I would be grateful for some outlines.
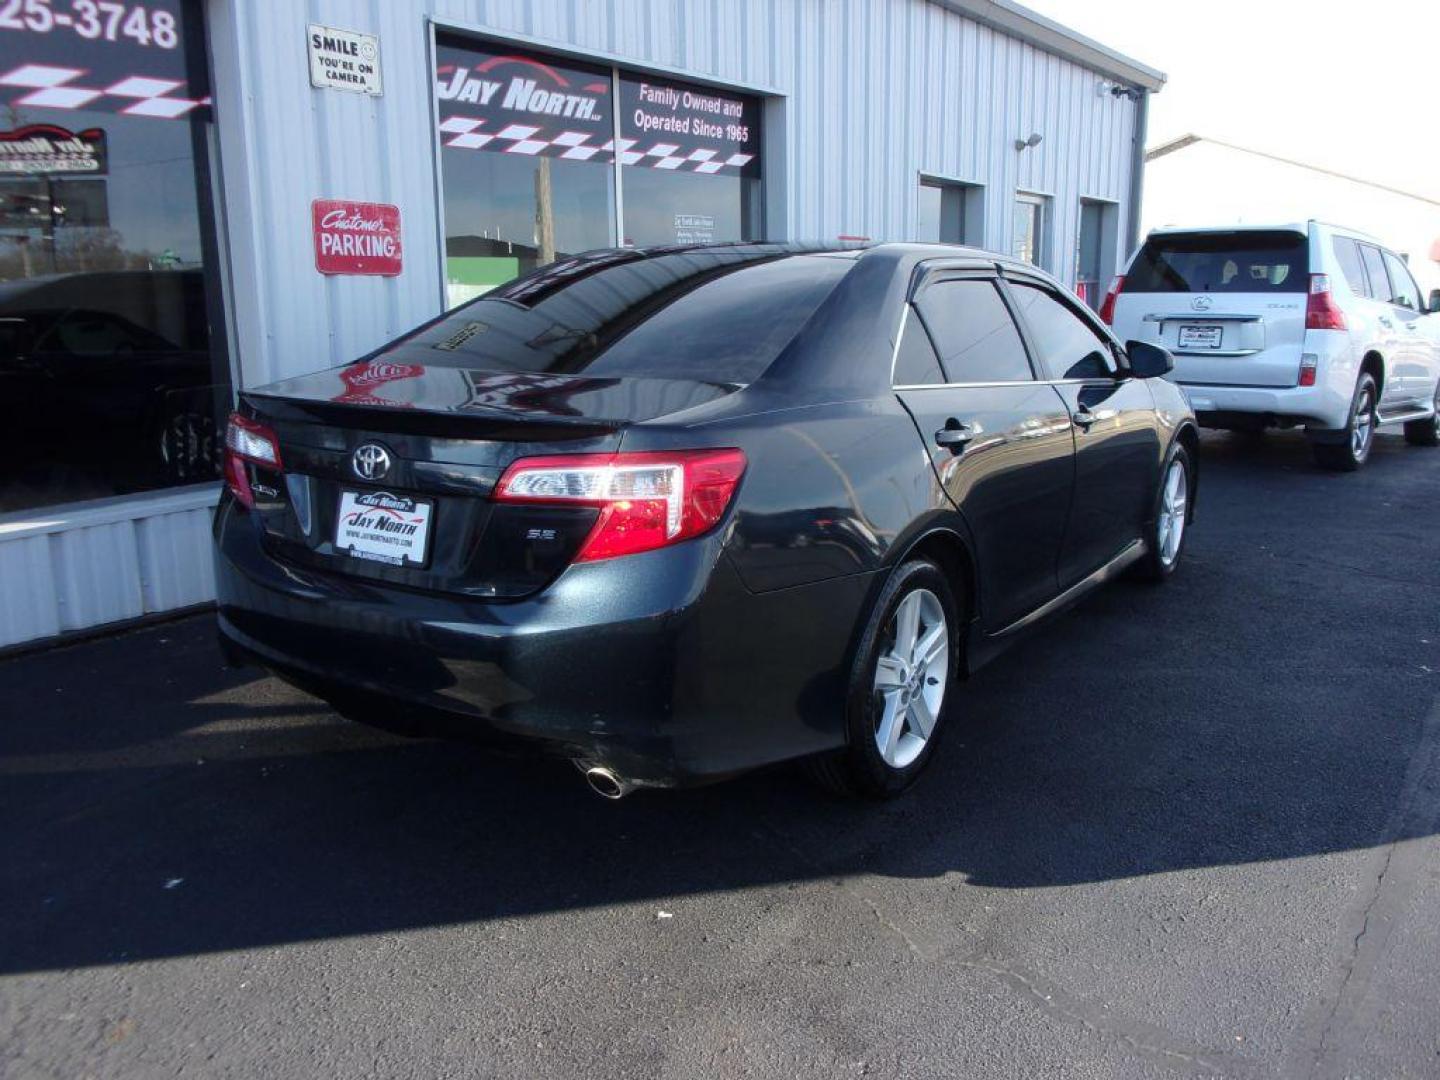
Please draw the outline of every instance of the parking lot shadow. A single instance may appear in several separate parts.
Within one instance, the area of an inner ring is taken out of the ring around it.
[[[1428,829],[1435,818],[1395,813],[1408,767],[1436,738],[1437,568],[1409,568],[1403,555],[1417,532],[1433,533],[1440,511],[1400,498],[1422,475],[1392,438],[1357,483],[1274,465],[1297,450],[1282,440],[1251,463],[1228,440],[1215,450],[1184,571],[1166,588],[1117,584],[1013,649],[963,687],[936,765],[903,800],[855,806],[817,794],[786,768],[699,790],[638,794],[615,805],[598,801],[568,764],[502,759],[468,747],[399,739],[346,724],[313,699],[252,671],[223,670],[208,616],[0,663],[0,829],[6,851],[0,878],[0,973],[64,968],[520,916],[859,873],[958,880],[994,889],[1057,886],[1362,848]],[[1356,525],[1388,501],[1394,508],[1381,530]],[[1439,455],[1422,465],[1431,485],[1440,474]]]

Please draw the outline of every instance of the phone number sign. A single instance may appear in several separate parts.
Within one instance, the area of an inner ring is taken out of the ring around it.
[[[40,110],[111,112],[157,119],[177,119],[194,115],[209,107],[208,89],[197,82],[187,64],[181,0],[155,0],[140,4],[100,0],[0,0],[0,105],[37,110],[36,120]]]

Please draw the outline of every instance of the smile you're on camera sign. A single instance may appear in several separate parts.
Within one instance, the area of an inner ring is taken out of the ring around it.
[[[312,86],[378,96],[382,94],[379,48],[379,40],[377,36],[309,23],[307,40]]]

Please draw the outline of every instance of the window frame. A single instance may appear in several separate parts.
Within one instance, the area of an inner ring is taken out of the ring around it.
[[[1384,250],[1376,244],[1357,240],[1357,246],[1360,250],[1362,255],[1362,262],[1365,262],[1364,255],[1366,251],[1374,252],[1378,260],[1387,294],[1384,298],[1375,295],[1375,285],[1374,276],[1371,272],[1371,267],[1366,263],[1365,267],[1370,289],[1369,299],[1392,306],[1396,306],[1394,299],[1394,287],[1389,277],[1389,270],[1384,257]]]
[[[1330,238],[1331,252],[1342,277],[1354,296],[1363,299],[1373,299],[1373,289],[1370,283],[1370,275],[1363,256],[1361,241],[1354,237],[1333,233]],[[1361,277],[1360,282],[1351,282],[1340,253],[1341,244],[1349,244],[1354,250]]]
[[[608,69],[613,99],[611,139],[620,140],[619,92],[621,78],[649,76],[756,99],[759,107],[761,173],[755,207],[758,220],[758,237],[752,243],[762,243],[785,237],[787,216],[782,184],[774,182],[774,169],[783,171],[794,123],[787,107],[794,95],[776,85],[737,79],[719,79],[705,73],[676,66],[652,63],[606,49],[585,49],[444,14],[428,13],[423,17],[426,30],[426,73],[434,73],[441,36],[467,40],[478,48],[510,48]],[[432,85],[427,82],[431,153],[431,185],[435,209],[432,221],[437,246],[434,267],[439,304],[446,312],[459,309],[447,307],[446,220],[439,100]],[[608,217],[619,247],[624,239],[624,164],[618,154],[613,164],[614,190]]]
[[[1425,314],[1424,306],[1424,295],[1405,261],[1397,253],[1385,248],[1379,248],[1383,265],[1390,280],[1390,287],[1392,295],[1390,302],[1392,306],[1416,315]],[[1405,275],[1405,279],[1413,289],[1415,298],[1415,306],[1411,307],[1398,302],[1394,270],[1391,265],[1392,259]]]
[[[1010,290],[1012,283],[1036,288],[1050,295],[1079,319],[1109,347],[1116,370],[1108,375],[1079,378],[1046,378],[1042,380],[1052,385],[1111,384],[1129,376],[1128,355],[1112,329],[1099,320],[1097,315],[1053,283],[1035,274],[1006,267],[1001,272],[1001,290],[1011,308],[1032,359],[1032,364],[1049,374],[1037,343],[1016,299]]]
[[[999,268],[995,266],[951,265],[930,266],[922,264],[917,269],[918,278],[905,300],[905,312],[892,356],[891,385],[894,390],[915,390],[949,388],[1008,387],[1033,385],[1050,381],[1041,377],[1033,349],[1019,320],[1012,301],[1004,289]],[[952,381],[942,353],[918,306],[919,300],[928,289],[954,281],[977,281],[990,284],[995,290],[1017,331],[1030,373],[1031,379],[963,381]],[[947,381],[939,384],[896,384],[894,380],[896,363],[905,323],[912,312],[929,338]]]

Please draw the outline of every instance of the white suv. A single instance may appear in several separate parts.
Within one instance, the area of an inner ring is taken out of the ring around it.
[[[1425,300],[1404,261],[1369,236],[1313,221],[1298,225],[1154,230],[1109,290],[1100,313],[1121,338],[1164,344],[1176,357],[1172,379],[1184,387],[1202,426],[1238,429],[1304,425],[1320,465],[1350,471],[1366,462],[1377,424],[1403,421],[1408,442],[1435,447],[1440,439],[1440,289]]]

